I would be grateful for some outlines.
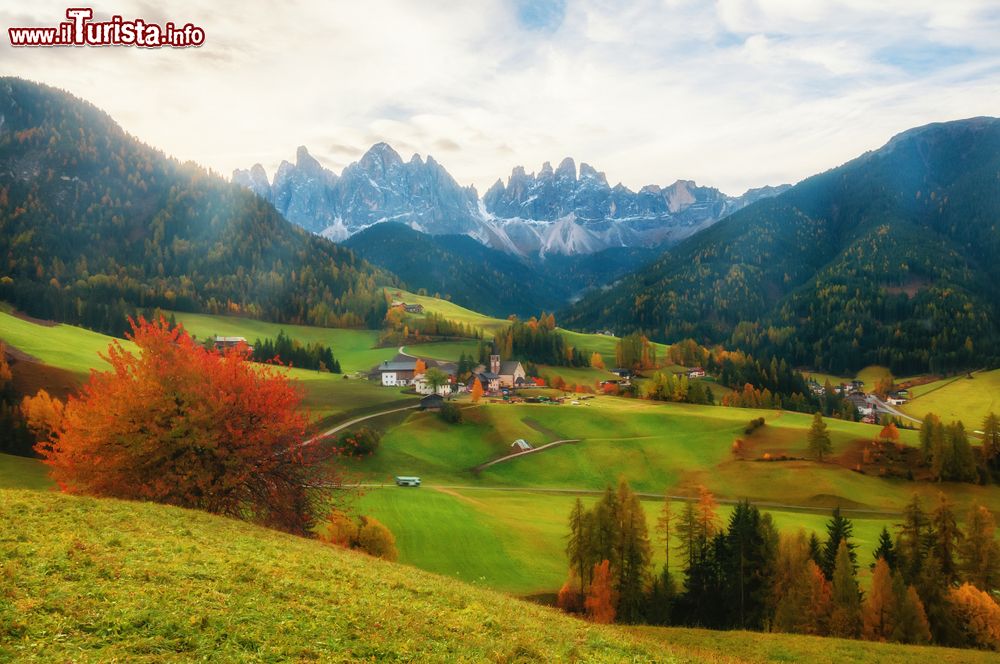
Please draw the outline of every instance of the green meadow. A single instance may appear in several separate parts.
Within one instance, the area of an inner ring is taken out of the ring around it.
[[[988,662],[995,654],[772,634],[594,625],[484,587],[484,579],[458,578],[443,564],[438,575],[206,513],[154,504],[74,497],[50,492],[0,489],[0,661],[121,662],[371,661],[636,662],[880,661],[894,664]],[[508,558],[497,550],[481,561],[468,554],[466,564],[484,569],[496,567],[513,576],[522,558]],[[437,506],[433,492],[425,492],[423,509],[443,520],[478,517],[453,506]],[[449,542],[446,529],[434,535],[420,534],[440,548],[476,547],[477,532]],[[400,517],[407,519],[407,506],[400,506]]]
[[[975,372],[969,377],[963,375],[919,386],[912,389],[913,399],[899,409],[921,420],[928,412],[933,412],[945,421],[962,420],[968,429],[978,430],[987,413],[993,412],[1000,415],[1000,369],[986,372]]]

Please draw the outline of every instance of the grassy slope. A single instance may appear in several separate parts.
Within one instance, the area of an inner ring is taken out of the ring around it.
[[[916,387],[912,390],[915,397],[900,409],[916,418],[922,418],[927,412],[933,412],[945,421],[962,420],[968,428],[979,429],[983,419],[990,411],[1000,414],[1000,370],[974,373],[971,379],[964,377],[952,378]]]
[[[111,337],[69,325],[44,326],[23,320],[0,311],[0,339],[49,365],[84,375],[91,369],[105,370],[108,366],[99,356],[115,340]],[[396,349],[372,349],[368,347],[374,341],[376,333],[370,331],[284,326],[241,318],[178,314],[178,319],[192,333],[203,339],[216,334],[245,336],[252,339],[256,336],[276,335],[279,329],[285,329],[289,334],[303,332],[302,341],[322,341],[335,344],[335,355],[346,359],[345,371],[366,370],[383,359],[392,358]],[[300,382],[306,393],[305,406],[315,418],[345,416],[357,412],[366,412],[381,405],[404,401],[412,401],[415,397],[402,395],[397,389],[384,388],[364,380],[346,380],[340,375],[291,368],[290,375]],[[128,348],[131,342],[120,341]]]
[[[986,654],[774,635],[593,626],[551,610],[434,575],[238,522],[192,511],[149,504],[72,497],[28,491],[0,491],[0,661],[307,661],[576,661],[760,661],[777,659],[835,661],[830,655],[843,654],[858,662],[988,661]]]
[[[408,303],[418,303],[424,306],[425,311],[439,314],[448,319],[467,324],[484,331],[485,336],[489,337],[499,330],[509,325],[507,320],[487,316],[441,299],[428,296],[420,296],[400,290],[402,300]],[[575,332],[559,328],[559,332],[564,336],[568,344],[589,355],[594,352],[600,352],[607,366],[611,367],[614,362],[617,337]],[[661,344],[655,344],[659,357],[664,357],[668,346]]]
[[[97,355],[106,351],[113,338],[81,328],[68,325],[43,326],[16,317],[0,310],[0,339],[47,364],[69,370],[81,374],[87,374],[91,368],[105,365]],[[121,341],[128,347],[129,342]]]
[[[4,573],[0,577],[0,660],[79,661],[275,661],[279,660],[522,661],[545,659],[654,661],[665,654],[652,640],[612,628],[595,627],[548,610],[420,572],[306,540],[191,511],[146,504],[75,498],[54,494],[0,490],[0,557]]]

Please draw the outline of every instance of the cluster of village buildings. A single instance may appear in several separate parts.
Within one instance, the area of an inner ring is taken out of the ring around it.
[[[419,360],[426,369],[436,368],[447,377],[448,382],[436,388],[428,381],[426,371],[418,373],[418,359],[407,355],[398,355],[392,360],[383,362],[372,370],[370,377],[386,387],[401,387],[412,386],[418,394],[428,395],[436,392],[442,396],[470,391],[475,380],[479,381],[486,394],[498,393],[505,389],[514,389],[536,384],[532,379],[527,377],[525,369],[521,362],[515,360],[501,361],[500,355],[491,355],[488,366],[481,364],[473,369],[468,381],[460,381],[457,375],[457,364],[453,362],[430,360]]]
[[[834,392],[844,398],[854,406],[861,416],[861,421],[867,423],[877,423],[880,409],[880,399],[874,394],[864,392],[864,381],[854,380],[833,387]],[[897,406],[907,403],[911,397],[908,389],[900,389],[886,395],[885,403],[891,406]],[[813,394],[820,397],[825,395],[826,391],[823,385],[814,380],[809,380],[809,387]]]

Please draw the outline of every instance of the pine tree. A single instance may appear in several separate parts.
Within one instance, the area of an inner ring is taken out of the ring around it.
[[[829,432],[826,424],[823,420],[822,413],[818,412],[814,414],[814,416],[812,424],[808,433],[808,448],[810,452],[818,461],[822,462],[825,455],[832,451],[832,445]]]
[[[1000,468],[1000,420],[994,412],[990,412],[983,422],[983,430],[984,434],[982,447],[983,455],[985,461],[989,467],[995,470]]]
[[[880,534],[877,546],[873,554],[874,561],[870,567],[873,571],[879,560],[884,560],[891,571],[897,569],[897,557],[892,537],[885,525]]]
[[[686,501],[683,506],[677,524],[677,540],[676,551],[680,557],[685,570],[690,569],[698,555],[704,543],[699,530],[696,508],[694,502]]]
[[[827,577],[832,580],[836,564],[836,559],[841,542],[845,543],[852,569],[857,570],[857,555],[855,550],[858,546],[850,541],[853,534],[853,525],[850,520],[842,516],[839,505],[833,511],[831,520],[827,523],[827,538],[823,549],[822,568]]]
[[[899,535],[897,539],[897,557],[900,570],[907,583],[913,583],[918,578],[924,560],[928,537],[928,519],[922,507],[921,498],[914,492],[909,503],[905,506]]]

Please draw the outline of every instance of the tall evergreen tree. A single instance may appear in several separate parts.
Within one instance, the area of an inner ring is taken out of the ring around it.
[[[836,559],[841,542],[845,543],[852,569],[856,570],[857,564],[856,544],[849,541],[853,535],[853,525],[850,520],[842,515],[839,505],[833,511],[831,520],[827,523],[827,538],[823,548],[823,554],[821,567],[827,577],[832,580],[836,565]]]
[[[873,554],[874,562],[869,566],[873,571],[879,560],[884,560],[891,571],[897,569],[897,556],[892,537],[887,528],[884,526],[879,536],[878,544]]]
[[[995,413],[990,412],[983,422],[983,440],[982,449],[984,460],[989,468],[994,471],[1000,469],[1000,420]]]
[[[911,583],[915,582],[919,575],[924,560],[928,539],[929,523],[918,494],[914,493],[910,501],[904,508],[903,517],[897,542],[897,555],[899,562],[899,568],[906,582]]]

